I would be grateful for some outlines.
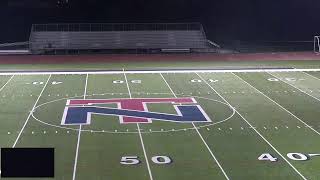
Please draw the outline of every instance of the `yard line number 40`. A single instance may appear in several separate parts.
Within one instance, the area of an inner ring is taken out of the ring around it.
[[[290,159],[296,161],[305,161],[310,160],[311,157],[316,156],[320,156],[320,154],[311,154],[295,153],[288,153],[287,156]],[[266,161],[275,162],[279,159],[276,157],[275,157],[269,153],[265,153],[261,154],[258,158],[258,160],[262,161]]]

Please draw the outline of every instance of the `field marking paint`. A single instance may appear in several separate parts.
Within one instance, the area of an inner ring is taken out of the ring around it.
[[[0,88],[0,92],[4,89],[7,84],[12,80],[15,75],[12,75],[6,83]]]
[[[176,95],[166,80],[162,74],[163,73],[159,73],[167,86],[171,92],[174,96],[176,99],[177,97]]]
[[[25,121],[25,122],[18,135],[12,147],[13,148],[15,147],[21,135],[24,130],[24,129],[28,122],[39,100],[47,85],[51,77],[51,76],[50,74],[46,82],[39,95],[30,112],[26,120]]]
[[[307,73],[303,71],[300,71],[303,73],[315,79],[320,80],[320,78],[317,77],[311,74]]]
[[[76,151],[74,164],[73,173],[73,180],[75,180],[76,176],[77,166],[78,157],[79,153],[79,149],[81,137],[82,125],[79,126],[78,135],[77,142]],[[84,92],[83,99],[86,99],[87,89],[88,78],[88,74],[87,73],[86,78]]]
[[[311,129],[313,131],[319,135],[320,135],[320,132],[319,132],[313,128],[305,122],[291,112],[275,101],[268,96],[266,95],[262,92],[246,81],[244,79],[233,73],[231,73],[241,80],[251,87],[264,96],[271,101],[277,105],[282,109],[284,110],[298,120],[302,123],[307,127]]]
[[[126,74],[124,69],[123,68],[123,72],[125,79],[126,83],[129,95],[130,98],[132,98],[132,97],[129,85],[128,83]]]
[[[318,101],[320,101],[320,99],[319,99],[316,97],[301,89],[283,80],[281,79],[283,78],[280,78],[276,75],[270,74],[272,73],[267,72],[268,74],[274,77],[287,84],[300,91],[317,100]]]
[[[139,123],[137,123],[138,133],[139,131],[138,135],[139,133],[140,140],[142,147],[146,162],[148,171],[149,173],[150,180],[153,180],[153,178],[149,163],[149,162],[145,148],[143,139],[140,128]]]
[[[144,143],[142,135],[140,128],[139,123],[137,123],[137,128],[141,144],[143,150],[144,156],[146,162],[149,175],[150,179],[151,180],[153,180],[153,178],[151,170],[149,163],[148,157],[146,152]],[[132,97],[129,85],[128,83],[126,74],[124,69],[123,68],[123,72],[125,79],[128,91],[130,98],[131,100],[132,98]]]
[[[275,148],[263,135],[246,120],[246,118],[245,118],[239,113],[237,109],[235,109],[235,110],[240,117],[257,133],[273,150],[286,161],[297,174],[299,174],[302,179],[306,180],[308,179],[304,177],[290,162]],[[229,102],[221,95],[203,78],[197,73],[196,73],[199,77],[200,78],[210,87],[213,91],[227,103],[231,106]]]
[[[229,180],[229,177],[228,176],[221,165],[218,160],[215,156],[210,148],[202,136],[198,129],[195,125],[196,124],[192,123],[193,127],[196,131],[204,144],[212,157],[214,159],[216,163],[219,167],[222,172],[227,180]],[[176,98],[177,98],[176,94],[174,92],[162,74],[160,73],[161,76],[164,81],[174,96]]]
[[[137,70],[127,70],[124,72],[123,70],[113,71],[109,71],[105,70],[101,71],[52,71],[30,72],[18,71],[14,72],[1,72],[0,70],[0,75],[51,75],[49,74],[56,75],[77,75],[96,74],[121,74],[125,73],[132,74],[144,74],[165,73],[202,73],[200,72],[209,73],[220,73],[239,72],[243,72],[247,73],[256,72],[299,72],[303,71],[308,72],[319,72],[320,70],[320,69],[295,69],[291,68],[289,69],[285,68],[277,69],[265,68],[261,68],[263,69],[234,69],[220,70],[214,69],[192,70],[145,70],[141,71]]]
[[[42,106],[59,101],[63,100],[74,99],[78,99],[84,97],[79,95],[79,96],[68,97],[57,99],[50,101],[46,102],[36,106],[34,111],[32,113],[32,117],[37,121],[44,124],[52,127],[56,127],[61,129],[65,129],[70,130],[77,131],[80,129],[64,127],[57,125],[51,124],[43,121],[37,118],[34,114],[35,111]],[[234,116],[235,112],[234,108],[230,106],[226,103],[218,100],[199,96],[193,96],[191,97],[196,97],[201,99],[205,99],[210,101],[214,101],[225,105],[232,110],[232,113],[227,117],[223,120],[210,124],[199,126],[197,127],[203,128],[216,125],[227,121],[231,119]],[[86,132],[90,132],[103,133],[101,132],[108,133],[118,134],[125,133],[129,134],[132,133],[138,133],[138,131],[134,131],[128,132],[124,131],[120,132],[114,132],[114,130],[111,131],[107,130],[90,130],[86,129],[81,131]],[[161,131],[153,130],[152,133],[174,132],[176,132],[184,130],[193,130],[193,127],[192,127],[185,129],[181,129],[169,130]],[[171,95],[171,92],[167,92],[169,93],[162,93],[160,94]],[[111,94],[117,94],[115,93],[104,93],[100,95]],[[120,93],[122,96],[122,94],[129,95],[129,93]],[[89,97],[94,95],[88,95],[87,93],[86,97]],[[151,93],[148,94],[155,95],[157,94]],[[181,95],[183,98],[183,93],[182,93],[178,95]],[[151,133],[149,132],[140,132],[143,133]],[[161,93],[156,93],[159,94]]]

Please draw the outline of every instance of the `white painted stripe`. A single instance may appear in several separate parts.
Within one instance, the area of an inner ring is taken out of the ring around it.
[[[198,130],[198,128],[194,125],[196,124],[192,123],[193,126],[196,131],[200,137],[202,141],[205,145],[210,154],[217,164],[227,180],[229,180],[229,178],[221,165],[218,160],[215,156],[210,148],[204,139],[201,134]],[[161,76],[164,81],[174,96],[176,98],[177,98],[176,94],[174,92],[162,74],[160,73]]]
[[[149,174],[150,180],[153,180],[153,178],[151,170],[149,163],[148,157],[146,152],[144,143],[141,132],[140,128],[139,123],[137,123],[138,133],[139,131],[138,135],[139,133],[140,140],[142,147],[145,159],[147,166],[147,167]]]
[[[205,145],[211,155],[221,170],[227,180],[229,180],[229,178],[226,173],[217,159],[208,145],[202,136],[198,129],[194,124],[193,122],[192,124],[193,126],[196,131],[200,137],[202,141]]]
[[[51,77],[51,76],[50,74],[46,82],[39,95],[30,112],[26,120],[25,121],[25,122],[18,135],[12,147],[14,148],[16,145],[21,135],[24,130],[24,129],[28,122],[39,100],[47,85]]]
[[[13,79],[14,75],[12,75],[6,83],[0,88],[0,92],[4,89],[7,84]]]
[[[88,76],[90,75],[86,74],[86,76],[85,87],[83,97],[84,95],[84,99],[86,99],[87,89],[88,79],[89,77]]]
[[[127,79],[126,73],[124,69],[123,69],[122,73],[124,74],[125,79],[128,91],[130,99],[131,97],[132,99],[132,97],[129,85]]]
[[[137,123],[137,127],[140,140],[144,155],[145,160],[146,162],[149,175],[150,180],[153,180],[153,178],[151,170],[149,163],[149,160],[146,152],[144,143],[141,132],[140,128],[139,123]],[[131,100],[132,98],[132,97],[129,85],[127,79],[126,73],[124,69],[123,69],[122,73],[124,74],[125,79],[128,91],[130,98]]]
[[[173,94],[176,99],[177,97],[176,95],[166,80],[162,74],[161,72],[160,74],[161,76],[164,81],[169,89],[170,89],[171,93]]]
[[[80,141],[81,139],[82,125],[80,125],[78,132],[78,136],[76,150],[74,165],[73,174],[73,180],[77,179],[76,178],[77,164],[79,152]],[[83,99],[86,99],[87,90],[88,78],[88,73],[86,76],[85,86],[84,90]]]
[[[320,80],[320,78],[319,78],[315,76],[310,74],[303,71],[300,71],[303,73],[315,79]]]
[[[246,118],[245,118],[239,113],[237,109],[235,109],[235,110],[240,117],[257,133],[276,153],[284,159],[293,170],[298,174],[299,174],[302,179],[307,180],[291,163],[272,145],[263,135],[246,120]],[[197,74],[203,81],[204,82],[213,90],[216,94],[228,104],[231,106],[229,102],[214,89],[208,82],[197,73]]]
[[[77,162],[78,161],[79,149],[80,144],[81,136],[82,125],[80,125],[78,133],[78,137],[77,142],[76,151],[74,164],[73,173],[73,178],[71,179],[75,180],[76,178]]]
[[[285,81],[281,78],[268,72],[267,73],[283,82],[287,84],[300,91],[317,100],[318,101],[320,101],[320,99],[316,97],[311,94],[310,94],[307,92],[293,85],[292,84]]]
[[[292,116],[298,120],[302,123],[307,127],[308,127],[317,134],[320,135],[320,133],[305,122],[299,118],[291,112],[272,99],[268,96],[266,95],[262,92],[246,81],[244,79],[233,73],[232,74],[234,75],[244,82],[251,87],[261,94],[268,99],[277,105],[282,109],[284,110]]]
[[[299,72],[303,71],[308,72],[316,72],[320,71],[320,69],[289,69],[283,68],[285,69],[226,69],[228,70],[223,69],[219,70],[215,69],[197,70],[144,70],[140,71],[136,70],[127,70],[124,72],[123,70],[115,71],[110,70],[110,71],[104,70],[106,71],[54,71],[32,72],[21,72],[17,71],[13,72],[1,72],[0,70],[0,75],[51,75],[49,74],[56,75],[64,74],[69,75],[78,75],[83,74],[81,75],[92,74],[124,74],[122,73],[131,74],[143,74],[164,73],[217,73],[238,72],[244,72],[248,73],[253,72],[251,73],[258,72]]]

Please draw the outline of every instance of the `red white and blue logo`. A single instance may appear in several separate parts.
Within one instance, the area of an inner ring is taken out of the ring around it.
[[[130,98],[122,99],[123,98],[115,99],[87,99],[83,100],[79,99],[74,99],[68,100],[65,108],[61,124],[64,125],[89,125],[91,122],[91,115],[94,114],[115,116],[119,116],[120,123],[124,124],[133,123],[150,123],[154,120],[175,122],[182,123],[205,122],[211,122],[211,120],[202,108],[197,102],[194,98],[190,98],[136,98],[128,99]],[[155,112],[148,112],[148,104],[152,104],[161,103],[172,104],[172,105],[176,111],[176,114],[171,114]],[[109,104],[116,104],[117,108],[104,107],[100,105],[107,105]]]

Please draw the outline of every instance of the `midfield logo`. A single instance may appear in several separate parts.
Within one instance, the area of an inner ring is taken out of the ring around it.
[[[64,125],[87,125],[91,123],[91,114],[107,115],[118,116],[121,123],[125,124],[132,123],[151,123],[152,120],[167,121],[183,123],[202,122],[212,122],[208,116],[197,102],[194,98],[135,98],[133,99],[88,99],[84,100],[76,99],[68,100],[65,108],[61,124]],[[158,104],[161,103],[168,103],[172,104],[175,109],[177,114],[170,114],[155,112],[149,112],[147,105],[150,104]],[[116,104],[118,108],[103,107],[98,105],[105,105],[107,104]]]

